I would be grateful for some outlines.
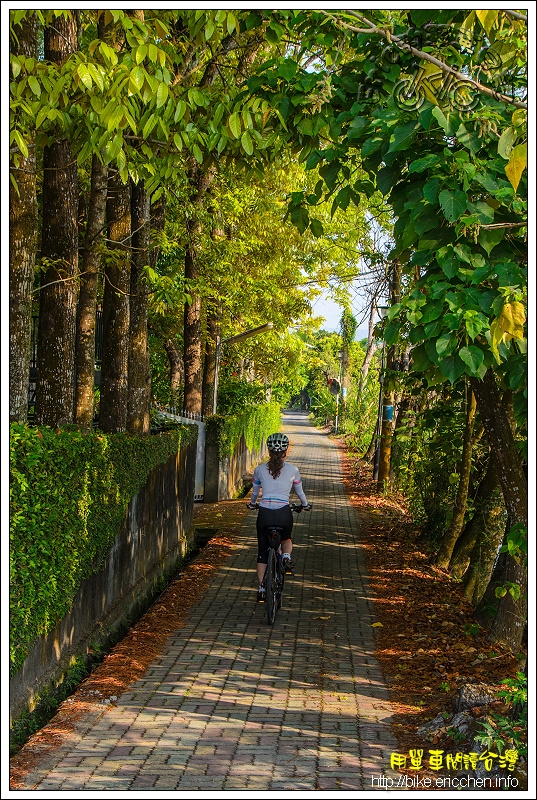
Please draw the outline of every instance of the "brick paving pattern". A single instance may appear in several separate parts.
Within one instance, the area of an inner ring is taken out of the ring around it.
[[[390,731],[391,710],[381,670],[374,656],[374,619],[359,541],[359,523],[343,489],[338,447],[309,423],[305,414],[286,413],[283,427],[293,446],[288,459],[299,466],[312,511],[296,518],[293,537],[296,574],[286,580],[283,603],[272,628],[267,625],[265,606],[257,604],[255,512],[249,514],[236,541],[238,546],[219,570],[202,602],[190,614],[187,624],[170,638],[161,656],[136,683],[79,735],[74,734],[56,753],[53,763],[43,764],[27,777],[26,788],[44,791],[283,791],[287,790],[356,791],[387,790],[378,778],[394,776],[389,769],[390,752],[398,750]]]

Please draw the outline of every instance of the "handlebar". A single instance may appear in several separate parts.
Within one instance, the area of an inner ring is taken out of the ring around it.
[[[297,514],[303,511],[307,511],[311,510],[312,506],[310,503],[306,506],[302,506],[301,504],[291,503],[293,504],[289,504],[292,511]],[[246,506],[249,509],[253,509],[258,510],[260,507],[259,503],[254,504],[250,503],[247,503]]]

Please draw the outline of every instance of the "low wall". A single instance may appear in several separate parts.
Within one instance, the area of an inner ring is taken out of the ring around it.
[[[237,497],[244,487],[245,477],[266,457],[266,447],[265,440],[263,440],[259,450],[248,449],[244,435],[240,438],[231,456],[219,457],[219,443],[208,436],[206,443],[205,466],[205,489],[204,502],[214,502]]]
[[[27,709],[33,709],[36,697],[44,688],[60,681],[75,656],[87,656],[91,647],[111,639],[115,632],[147,607],[163,577],[168,575],[193,545],[193,516],[196,464],[196,441],[182,445],[177,455],[170,458],[151,472],[147,483],[130,502],[123,530],[112,547],[104,567],[81,584],[70,611],[51,632],[36,641],[21,669],[10,681],[10,716],[14,720]]]

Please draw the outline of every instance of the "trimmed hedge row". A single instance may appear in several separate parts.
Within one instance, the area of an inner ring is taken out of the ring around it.
[[[262,404],[249,407],[242,413],[232,417],[216,415],[206,419],[206,433],[208,440],[219,443],[219,454],[221,458],[232,455],[243,434],[248,449],[259,451],[263,441],[268,435],[279,430],[281,423],[281,412],[279,403],[273,402],[266,404]]]
[[[177,453],[180,446],[197,438],[197,426],[183,425],[158,436],[146,437],[80,431],[70,427],[58,430],[42,427],[38,429],[13,423],[10,427],[10,595],[11,603],[10,632],[11,636],[10,655],[12,676],[20,669],[35,639],[51,630],[69,610],[81,582],[101,568],[117,535],[121,530],[130,500],[145,484],[152,469]]]

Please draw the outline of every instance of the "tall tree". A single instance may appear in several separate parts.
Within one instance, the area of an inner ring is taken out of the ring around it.
[[[46,268],[42,277],[39,301],[39,323],[37,353],[36,422],[54,426],[72,422],[74,411],[74,368],[78,258],[78,180],[77,167],[68,138],[60,138],[45,147],[43,157],[42,220],[41,259]],[[72,11],[65,15],[59,16],[44,29],[44,58],[59,68],[78,49],[77,24],[78,12]]]
[[[110,170],[108,184],[108,197],[106,207],[109,253],[106,259],[104,295],[103,296],[103,337],[99,421],[99,427],[106,432],[120,432],[126,430],[127,416],[129,344],[130,340],[130,306],[129,301],[131,285],[130,279],[131,257],[131,183],[124,184],[116,171]]]
[[[94,413],[95,340],[97,299],[101,258],[100,245],[105,222],[108,168],[95,153],[92,160],[91,181],[86,228],[82,256],[79,297],[77,311],[76,366],[75,405],[75,423],[86,428],[92,425]]]
[[[30,366],[30,350],[32,294],[37,242],[37,217],[36,174],[37,168],[34,132],[29,132],[21,150],[20,145],[15,144],[10,166],[12,178],[9,197],[10,209],[10,285],[9,289],[10,303],[9,331],[10,335],[9,358],[10,393],[10,421],[26,422],[28,409],[28,386]],[[37,59],[38,20],[34,13],[21,20],[20,24],[14,27],[10,35],[10,49],[13,55]]]
[[[143,278],[143,273],[149,262],[150,228],[150,201],[143,182],[132,185],[131,198],[132,255],[130,283],[130,320],[128,366],[127,430],[131,433],[149,434],[150,400],[151,388],[148,343],[148,287]]]

